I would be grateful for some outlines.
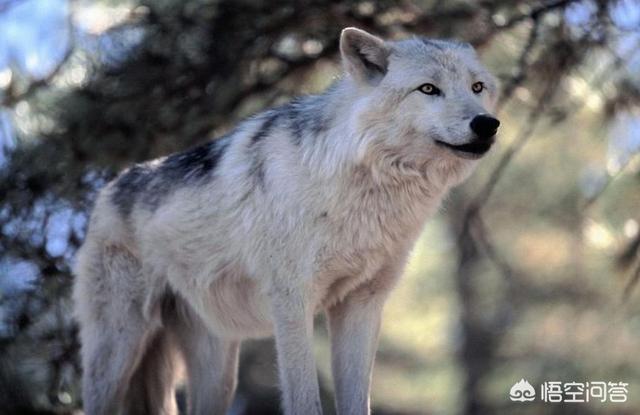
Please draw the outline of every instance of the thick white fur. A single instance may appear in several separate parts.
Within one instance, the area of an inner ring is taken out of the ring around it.
[[[90,415],[103,415],[122,407],[131,413],[173,414],[174,354],[183,354],[188,377],[190,414],[223,414],[229,406],[235,387],[239,344],[242,339],[275,335],[283,403],[285,414],[321,414],[321,409],[312,343],[313,317],[317,312],[326,311],[332,340],[332,359],[338,414],[369,414],[369,387],[383,303],[402,272],[407,255],[428,217],[435,212],[448,189],[468,176],[476,163],[434,143],[435,138],[457,145],[472,140],[469,119],[492,108],[495,96],[495,80],[481,67],[472,48],[451,43],[433,47],[416,39],[399,42],[385,42],[357,29],[345,29],[340,43],[347,75],[324,94],[329,128],[319,137],[303,137],[302,145],[293,144],[290,130],[276,122],[261,148],[264,156],[264,190],[246,174],[251,168],[250,140],[263,123],[259,115],[241,124],[217,166],[214,178],[199,186],[179,186],[154,210],[137,207],[125,218],[112,203],[113,182],[98,196],[85,242],[77,256],[75,293],[76,313],[81,326],[85,412]],[[414,90],[425,82],[436,84],[446,95],[437,99]],[[372,59],[387,72],[373,75],[358,59]],[[486,83],[487,91],[475,96],[470,87],[476,80]]]

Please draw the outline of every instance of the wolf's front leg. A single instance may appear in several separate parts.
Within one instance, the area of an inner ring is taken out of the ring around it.
[[[332,368],[335,386],[337,414],[342,415],[366,415],[370,413],[370,401],[369,396],[372,370],[377,346],[383,305],[386,298],[386,292],[376,293],[376,289],[368,284],[351,293],[345,298],[327,311],[328,322],[331,336]]]
[[[280,383],[285,415],[321,415],[322,411],[319,395],[319,390],[315,360],[313,352],[313,311],[306,290],[302,288],[283,287],[271,291],[271,303],[274,326]]]

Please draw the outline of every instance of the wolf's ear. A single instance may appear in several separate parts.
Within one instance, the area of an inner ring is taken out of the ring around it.
[[[340,43],[340,48],[343,64],[347,72],[353,76],[356,80],[375,85],[379,83],[386,73],[388,68],[388,59],[390,50],[383,40],[360,29],[350,27],[344,29],[341,34]]]

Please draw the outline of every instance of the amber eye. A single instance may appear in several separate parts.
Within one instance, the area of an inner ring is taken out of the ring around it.
[[[441,91],[435,86],[434,85],[429,83],[426,83],[417,88],[419,91],[427,95],[440,95]]]
[[[477,94],[481,92],[485,89],[485,86],[483,82],[477,82],[472,85],[472,91]]]

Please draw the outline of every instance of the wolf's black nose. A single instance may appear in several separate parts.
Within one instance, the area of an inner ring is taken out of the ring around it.
[[[470,127],[473,132],[478,135],[479,138],[489,138],[495,135],[500,124],[499,120],[490,116],[486,115],[477,115],[471,120]]]

